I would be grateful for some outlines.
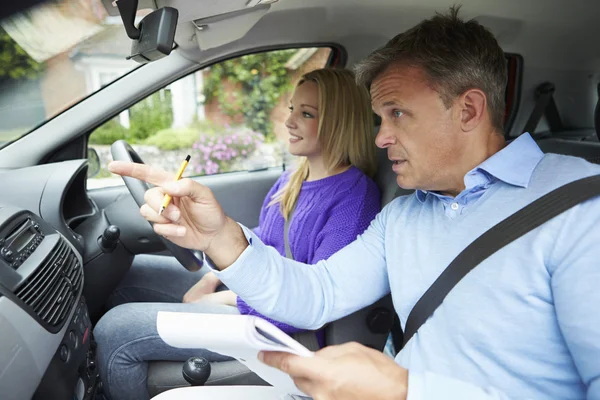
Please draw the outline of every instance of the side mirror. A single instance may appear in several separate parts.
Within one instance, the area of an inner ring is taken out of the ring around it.
[[[88,151],[88,162],[87,179],[95,177],[99,173],[101,169],[101,165],[99,156],[97,152],[94,148],[88,148],[87,153]]]

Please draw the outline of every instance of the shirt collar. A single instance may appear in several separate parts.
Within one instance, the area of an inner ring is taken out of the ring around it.
[[[504,148],[487,159],[465,175],[465,182],[470,174],[484,172],[495,178],[511,185],[520,187],[527,188],[531,179],[534,170],[543,157],[544,154],[529,133],[524,133],[512,141]],[[421,190],[416,190],[416,196],[419,201],[424,202],[429,192]],[[465,190],[470,190],[467,186]]]

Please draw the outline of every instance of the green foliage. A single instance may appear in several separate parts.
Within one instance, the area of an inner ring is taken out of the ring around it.
[[[173,119],[171,105],[171,96],[169,91],[162,90],[135,104],[129,109],[130,117],[130,128],[128,129],[122,126],[117,116],[96,129],[89,137],[89,143],[110,145],[117,140],[123,139],[132,144],[144,143],[146,139],[170,127]],[[193,140],[185,142],[190,146],[198,136],[197,134]],[[161,143],[165,143],[164,139]]]
[[[116,141],[122,139],[127,139],[128,134],[128,130],[121,125],[117,117],[110,120],[105,123],[99,127],[90,135],[89,139],[89,143],[91,144],[110,145]]]
[[[173,119],[170,91],[165,90],[161,90],[134,105],[129,109],[130,115],[130,128],[126,139],[132,143],[138,143],[157,133],[159,131],[168,128],[172,125]]]
[[[144,141],[144,144],[155,146],[162,150],[174,150],[186,148],[187,149],[191,148],[194,143],[199,139],[200,135],[198,130],[190,128],[170,128],[161,130]]]
[[[43,69],[43,65],[35,61],[0,27],[0,80],[4,78],[7,79],[35,79]]]
[[[96,175],[92,178],[97,179],[99,179],[110,178],[114,176],[111,172],[104,168],[101,168],[97,175]]]
[[[219,126],[208,120],[201,120],[201,121],[196,118],[195,117],[193,121],[188,128],[198,131],[200,135],[207,135],[211,136],[223,134],[223,128]]]
[[[269,115],[278,102],[281,95],[291,90],[290,74],[285,64],[297,50],[283,50],[278,51],[253,54],[230,60],[212,66],[204,81],[204,95],[207,101],[217,99],[222,111],[230,117],[243,114],[246,126],[255,131],[264,133],[269,140],[273,135],[272,125],[269,119]],[[227,91],[222,82],[227,81],[234,85],[239,85],[240,91]]]

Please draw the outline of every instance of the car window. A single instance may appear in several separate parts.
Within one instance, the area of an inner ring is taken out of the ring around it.
[[[0,147],[16,140],[96,91],[139,66],[136,62],[124,59],[130,54],[131,42],[127,36],[120,18],[108,16],[101,0],[76,1],[56,0],[35,7],[0,21]],[[149,10],[141,10],[137,13],[140,19]]]
[[[108,121],[92,132],[89,138],[89,148],[93,148],[99,155],[101,170],[97,175],[88,179],[88,189],[123,184],[122,179],[108,172],[106,166],[111,161],[110,146],[115,140],[126,139],[146,163],[174,173],[188,153],[192,157],[184,176],[212,175],[238,171],[247,171],[280,166],[294,162],[287,152],[288,134],[284,123],[289,113],[289,101],[295,84],[302,74],[325,66],[330,58],[331,48],[302,48],[266,52],[248,55],[218,63],[189,75],[156,92]]]

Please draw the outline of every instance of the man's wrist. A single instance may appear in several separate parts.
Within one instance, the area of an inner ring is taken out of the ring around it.
[[[406,386],[401,386],[394,397],[394,400],[408,400],[408,378],[405,378],[407,383],[406,382]]]
[[[209,246],[205,251],[206,255],[210,258],[213,265],[219,270],[225,269],[236,261],[249,244],[240,225],[228,216],[225,224],[219,233],[214,237]]]
[[[393,390],[389,390],[389,400],[408,400],[408,395],[409,371],[397,365],[393,365],[393,370],[387,371],[391,379]]]

